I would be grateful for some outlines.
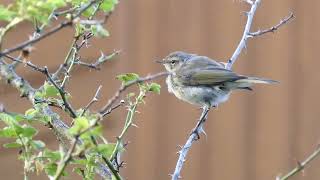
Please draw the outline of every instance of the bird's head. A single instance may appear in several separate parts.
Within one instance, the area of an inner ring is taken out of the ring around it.
[[[193,54],[189,54],[181,51],[177,51],[172,53],[171,53],[162,60],[156,62],[163,64],[165,66],[166,70],[170,72],[174,72],[179,69],[182,65],[183,64],[192,57],[195,55]]]

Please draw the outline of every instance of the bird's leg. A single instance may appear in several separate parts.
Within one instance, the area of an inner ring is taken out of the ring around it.
[[[209,106],[205,106],[202,108],[203,110],[199,120],[198,121],[196,127],[193,129],[191,134],[195,134],[196,136],[195,140],[201,139],[200,138],[200,133],[202,133],[206,134],[203,128],[203,124],[207,118],[208,112],[210,109],[210,107]]]

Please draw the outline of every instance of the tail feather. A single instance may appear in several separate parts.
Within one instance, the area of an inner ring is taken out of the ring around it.
[[[279,82],[277,81],[276,81],[268,79],[253,77],[244,77],[243,79],[235,80],[237,81],[227,83],[225,84],[227,88],[232,89],[240,89],[253,90],[250,87],[254,84],[260,83],[261,84],[274,84]]]
[[[243,83],[251,83],[253,84],[257,83],[268,84],[272,84],[279,83],[279,82],[274,80],[261,78],[253,77],[248,77],[244,79],[240,79],[234,82]]]

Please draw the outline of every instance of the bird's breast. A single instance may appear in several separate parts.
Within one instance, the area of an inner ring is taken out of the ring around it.
[[[230,91],[223,90],[218,87],[196,86],[187,86],[180,84],[176,81],[176,79],[171,76],[168,76],[166,80],[169,92],[172,93],[178,98],[189,103],[201,106],[207,105],[211,106],[215,106],[221,103],[226,101],[229,97]]]

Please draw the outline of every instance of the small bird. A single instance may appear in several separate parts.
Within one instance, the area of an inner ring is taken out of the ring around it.
[[[170,73],[167,77],[166,82],[169,92],[174,94],[178,98],[189,103],[203,107],[216,107],[221,103],[227,101],[232,91],[238,89],[252,90],[251,86],[256,83],[271,84],[278,82],[276,81],[262,78],[252,77],[237,74],[230,70],[226,69],[225,63],[215,61],[205,56],[200,56],[195,54],[191,54],[184,52],[178,51],[170,54],[161,61],[157,61],[165,66],[166,70]]]

